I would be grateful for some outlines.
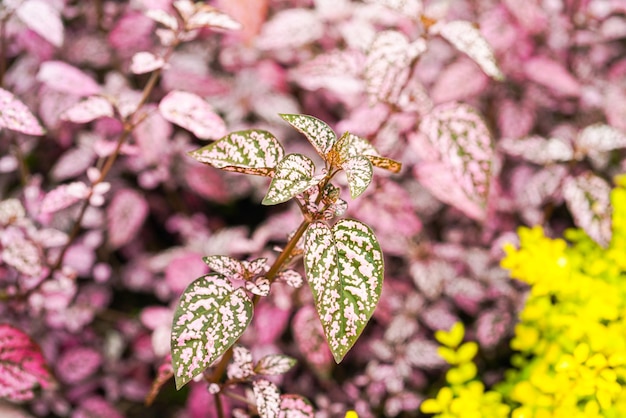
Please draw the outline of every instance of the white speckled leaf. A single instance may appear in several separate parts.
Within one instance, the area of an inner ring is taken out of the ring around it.
[[[259,277],[253,281],[246,281],[244,285],[246,289],[255,295],[264,297],[269,295],[270,291],[271,283],[267,278],[263,277]]]
[[[228,30],[238,30],[242,28],[242,25],[227,14],[211,6],[202,4],[197,4],[195,13],[186,21],[186,29],[189,30],[199,29],[204,27]]]
[[[275,205],[286,201],[298,194],[319,183],[322,177],[313,175],[315,167],[313,162],[307,157],[300,154],[288,154],[276,167],[273,178],[266,195],[262,202],[263,205]]]
[[[253,360],[251,352],[247,348],[240,346],[235,346],[233,349],[233,358],[227,369],[227,375],[229,379],[245,379],[255,374],[253,368]]]
[[[215,273],[219,273],[232,280],[243,280],[245,275],[246,270],[242,262],[232,257],[221,255],[216,255],[214,256],[208,256],[203,258],[203,260]]]
[[[498,148],[510,155],[520,157],[526,160],[537,164],[544,165],[556,162],[569,161],[574,158],[574,151],[569,141],[558,138],[551,138],[547,139],[540,136],[532,136],[518,139],[510,138],[503,138],[498,143]]]
[[[292,269],[288,269],[280,272],[277,274],[276,279],[278,281],[284,281],[288,285],[294,288],[300,288],[303,283],[303,279],[300,273]]]
[[[0,127],[30,135],[34,135],[38,136],[42,135],[46,132],[35,116],[31,112],[27,106],[10,92],[0,88]]]
[[[344,219],[337,222],[331,229],[324,222],[316,222],[310,225],[306,233],[304,263],[306,275],[313,293],[316,307],[330,348],[338,364],[356,341],[369,320],[379,300],[383,279],[383,255],[377,240],[370,228],[361,222],[354,220]]]
[[[590,237],[599,244],[605,247],[610,243],[612,236],[612,207],[610,203],[610,195],[611,187],[606,181],[590,172],[586,172],[580,175],[566,179],[563,191],[563,195],[569,209],[573,216],[575,222],[579,227],[583,228]]]
[[[477,63],[486,74],[496,80],[503,80],[504,76],[501,71],[497,66],[494,54],[490,46],[477,28],[471,22],[460,20],[455,21],[441,22],[434,25],[429,30],[434,34],[438,34],[448,41],[460,51],[466,54]]]
[[[312,116],[292,114],[280,114],[281,117],[305,136],[310,142],[321,156],[325,157],[326,153],[330,150],[337,140],[336,136],[332,129],[324,122]]]
[[[619,130],[609,125],[598,123],[586,127],[582,130],[576,139],[575,142],[577,150],[585,153],[596,151],[603,152],[626,147],[626,135]]]
[[[277,386],[272,382],[264,380],[253,381],[253,390],[259,415],[262,418],[277,418],[280,410],[280,392]]]
[[[200,374],[237,341],[250,323],[253,313],[253,304],[242,288],[234,289],[228,280],[220,274],[211,274],[193,281],[184,292],[181,297],[173,319],[171,339],[172,357],[176,386],[178,390],[196,376]]]
[[[342,164],[342,168],[346,173],[351,196],[354,199],[363,193],[367,188],[371,182],[373,175],[373,170],[371,162],[364,156],[357,156],[349,159]]]
[[[402,165],[400,163],[388,158],[382,157],[370,142],[363,138],[347,132],[342,135],[333,148],[338,153],[340,161],[346,161],[355,156],[365,156],[370,162],[374,166],[388,170],[396,173],[400,171]]]
[[[284,148],[272,134],[263,130],[247,130],[234,132],[209,145],[189,153],[190,156],[203,163],[228,171],[235,171],[250,174],[266,176],[271,176],[274,168],[284,157]]]
[[[294,358],[285,355],[279,354],[271,354],[265,356],[258,361],[253,370],[258,374],[267,375],[278,375],[283,374],[290,370],[297,362]]]

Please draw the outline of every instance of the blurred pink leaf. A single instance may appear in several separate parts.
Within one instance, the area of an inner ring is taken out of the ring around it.
[[[24,218],[26,213],[24,207],[18,199],[12,198],[0,201],[0,226],[5,226]]]
[[[492,49],[480,32],[471,22],[460,20],[446,22],[438,22],[430,28],[430,32],[434,34],[438,34],[448,41],[460,51],[466,54],[479,65],[486,74],[496,80],[503,80],[504,76],[498,67]]]
[[[570,177],[566,179],[563,191],[564,198],[577,226],[583,228],[588,235],[600,245],[605,247],[610,243],[612,235],[611,222],[612,209],[610,201],[610,197],[611,187],[606,181],[590,172],[586,172],[575,177]]]
[[[136,52],[152,48],[152,38],[155,25],[154,21],[142,13],[134,11],[130,11],[119,18],[115,19],[115,25],[110,31],[108,37],[109,43],[120,53],[129,57]]]
[[[88,197],[90,192],[89,187],[84,182],[79,181],[61,185],[46,194],[41,204],[41,213],[54,213],[66,208]]]
[[[123,418],[123,416],[112,406],[104,399],[98,396],[93,396],[82,401],[77,409],[72,414],[71,418]]]
[[[261,379],[253,382],[253,390],[256,402],[258,412],[261,418],[277,418],[280,410],[280,392],[277,386],[270,381]]]
[[[574,159],[574,151],[571,145],[568,141],[558,138],[551,138],[547,139],[539,136],[531,136],[524,138],[505,138],[500,140],[497,145],[500,150],[512,156],[519,157],[539,165],[545,165],[557,162],[565,162]]]
[[[56,161],[50,172],[51,176],[57,181],[62,181],[71,178],[77,177],[84,174],[92,165],[96,157],[96,155],[89,145],[82,145],[76,148],[71,148],[64,152]]]
[[[133,131],[136,145],[138,146],[141,159],[148,165],[156,165],[165,164],[171,152],[173,126],[161,116],[161,113],[152,111],[157,109],[155,105],[149,105],[141,109],[147,111],[147,115]]]
[[[67,350],[61,355],[55,364],[56,374],[61,381],[68,384],[76,384],[94,375],[102,363],[102,357],[98,350],[88,347],[78,346]]]
[[[107,98],[100,96],[91,96],[72,106],[61,114],[61,119],[77,123],[87,123],[99,118],[106,117],[114,117],[114,110],[112,104]]]
[[[159,104],[159,110],[165,119],[193,132],[199,139],[217,139],[223,137],[227,132],[224,122],[220,116],[213,112],[210,105],[202,98],[192,93],[181,91],[173,91],[163,98]]]
[[[292,326],[292,330],[294,338],[299,350],[318,376],[328,377],[333,367],[333,356],[326,342],[323,329],[314,307],[310,305],[306,305],[298,310],[293,319]]]
[[[139,192],[129,189],[122,189],[116,191],[110,204],[107,208],[107,221],[109,245],[114,249],[118,248],[130,242],[139,231],[149,212],[148,204],[145,199]]]
[[[479,68],[475,63],[465,58],[463,58],[445,67],[432,88],[431,93],[432,100],[436,103],[442,103],[452,101],[462,101],[477,95],[485,89],[489,83],[489,79]]]
[[[30,135],[43,135],[45,132],[42,126],[25,104],[18,99],[9,91],[0,88],[0,127]]]
[[[145,12],[145,15],[151,19],[174,31],[178,29],[178,21],[175,16],[172,15],[163,10],[159,9],[150,9]]]
[[[279,272],[276,276],[276,281],[283,281],[292,287],[297,288],[301,287],[303,283],[303,279],[301,274],[294,270],[290,269]]]
[[[253,360],[251,352],[247,348],[240,346],[234,346],[232,360],[227,369],[227,375],[229,379],[246,379],[255,374],[253,367]]]
[[[361,92],[364,88],[363,83],[360,79],[360,73],[364,64],[364,55],[356,51],[343,51],[333,50],[333,51],[315,56],[312,60],[304,63],[290,71],[290,77],[301,86],[306,89],[313,91],[323,88],[334,92],[341,95],[348,94],[356,94]]]
[[[199,253],[191,252],[187,252],[171,259],[165,270],[165,280],[171,291],[177,294],[181,293],[194,279],[207,273],[207,266],[203,263],[201,255]]]
[[[101,93],[101,87],[95,80],[77,68],[70,65],[62,61],[47,61],[42,63],[37,74],[37,80],[41,82],[50,88],[57,91],[77,96],[91,96]]]
[[[415,19],[422,14],[423,10],[422,0],[365,0],[366,3],[380,4],[400,13],[412,19]]]
[[[34,242],[19,235],[10,238],[7,233],[4,233],[4,238],[1,243],[3,247],[1,254],[2,261],[8,265],[14,268],[22,274],[33,277],[38,277],[43,273],[42,255],[41,250]]]
[[[52,384],[52,378],[47,368],[45,360],[39,347],[24,332],[8,324],[0,324],[0,399],[7,399],[14,402],[19,402],[34,398],[33,390],[38,386],[46,388]]]
[[[574,141],[577,153],[580,152],[584,154],[591,152],[603,152],[626,147],[626,134],[615,128],[605,124],[598,123],[586,127],[582,130]]]
[[[195,11],[186,21],[186,29],[191,30],[205,28],[209,28],[229,30],[238,30],[241,28],[241,24],[235,20],[229,15],[212,6],[199,3],[195,4]]]
[[[281,50],[301,47],[317,40],[324,34],[324,26],[314,11],[296,8],[282,10],[277,13],[267,22],[263,26],[260,34],[257,38],[257,44],[260,49],[265,50]]]
[[[316,415],[310,402],[305,398],[299,395],[289,394],[283,394],[280,398],[280,409],[279,418],[312,418]]]
[[[537,115],[531,104],[521,103],[506,99],[499,102],[499,111],[497,117],[497,125],[500,132],[500,136],[506,138],[519,138],[527,136],[532,129],[536,120]]]
[[[218,0],[218,6],[237,21],[241,23],[241,29],[237,32],[236,36],[240,37],[244,42],[250,42],[258,35],[267,17],[268,7],[269,0]]]
[[[165,63],[162,57],[156,55],[150,52],[143,51],[137,53],[133,55],[130,67],[130,71],[135,74],[141,74],[148,73],[163,67]]]
[[[524,72],[529,79],[560,94],[567,96],[579,96],[581,92],[581,84],[565,69],[561,63],[549,58],[538,56],[525,61],[524,66]]]
[[[64,26],[59,12],[51,2],[42,0],[26,0],[16,9],[16,15],[33,31],[56,47],[61,47],[63,43],[64,33]]]

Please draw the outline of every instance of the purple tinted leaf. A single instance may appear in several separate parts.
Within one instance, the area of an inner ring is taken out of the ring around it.
[[[468,105],[451,103],[435,107],[432,112],[425,116],[420,123],[420,130],[430,141],[440,154],[441,161],[448,169],[469,198],[482,206],[486,206],[492,172],[492,161],[494,157],[494,151],[489,130],[476,110]]]
[[[589,152],[598,152],[609,151],[620,148],[626,147],[626,135],[618,129],[608,125],[600,123],[588,126],[583,129],[575,140],[576,151],[586,154]]]
[[[322,180],[323,176],[313,176],[315,168],[314,163],[306,156],[299,154],[289,154],[277,165],[271,182],[268,190],[262,202],[263,205],[273,205],[285,202],[295,196],[316,185]]]
[[[313,293],[316,307],[328,342],[336,362],[340,362],[356,341],[368,322],[378,302],[382,288],[383,274],[383,261],[382,252],[374,234],[368,226],[356,220],[341,219],[331,229],[323,222],[312,223],[307,230],[304,245],[305,249],[304,260],[306,275]]]
[[[176,386],[179,389],[204,370],[235,343],[248,326],[252,318],[253,310],[252,302],[247,296],[242,288],[234,289],[228,280],[224,276],[217,274],[210,274],[194,281],[185,291],[181,297],[174,316],[171,341],[173,366],[175,374]]]
[[[211,6],[200,3],[196,5],[196,11],[186,21],[186,30],[192,30],[206,27],[227,30],[238,30],[242,28],[241,24],[225,13]]]
[[[307,399],[299,395],[289,394],[283,394],[280,399],[280,409],[279,418],[314,418],[315,415],[313,407]]]
[[[149,212],[148,204],[143,196],[136,191],[129,189],[121,189],[116,192],[110,204],[107,208],[107,223],[109,235],[109,245],[114,249],[118,248],[130,242],[136,235],[139,231]]]
[[[43,135],[45,131],[39,122],[24,103],[23,103],[7,90],[0,88],[0,127],[30,135]]]
[[[581,86],[577,79],[568,72],[559,62],[543,57],[535,57],[524,62],[524,71],[526,75],[530,80],[561,94],[568,96],[578,96],[581,92]]]
[[[519,139],[507,138],[501,139],[498,143],[498,148],[510,155],[520,157],[528,161],[541,165],[546,165],[556,162],[571,161],[574,157],[574,151],[571,145],[568,141],[558,138],[551,138],[547,139],[539,136],[533,136]]]
[[[52,378],[46,366],[45,360],[39,347],[22,331],[8,324],[0,324],[0,398],[17,402],[32,399],[34,395],[33,390],[38,386],[45,388],[49,387],[52,382]]]
[[[46,194],[41,204],[41,213],[54,213],[66,208],[88,197],[90,192],[89,188],[84,182],[72,182],[72,183],[61,185]]]
[[[16,15],[32,30],[56,47],[61,47],[63,43],[64,33],[64,26],[59,12],[52,4],[47,1],[39,0],[26,0],[20,5],[16,11]]]
[[[223,275],[232,280],[244,280],[246,273],[246,269],[240,261],[232,257],[220,255],[215,256],[208,256],[203,258],[203,261],[215,272]]]
[[[258,412],[261,418],[277,418],[280,410],[280,392],[277,386],[272,382],[265,380],[260,380],[253,382],[253,390],[256,402]]]
[[[268,375],[278,375],[286,373],[289,370],[297,363],[296,359],[285,355],[279,354],[272,354],[262,357],[257,363],[254,368],[254,369],[257,374]]]
[[[61,381],[68,384],[76,384],[95,374],[102,363],[102,358],[100,354],[97,350],[91,348],[79,346],[65,351],[57,361],[55,365],[56,370],[56,374]]]
[[[192,93],[181,91],[173,91],[163,98],[159,104],[159,109],[163,117],[167,120],[184,128],[189,130],[200,139],[219,139],[227,133],[224,122],[221,117],[212,111],[211,107],[204,99]]]
[[[583,229],[595,241],[602,246],[606,246],[610,243],[612,235],[611,222],[612,208],[610,202],[610,195],[611,187],[606,181],[590,172],[587,172],[580,175],[566,179],[563,191],[564,198],[576,224]]]
[[[112,105],[109,100],[101,96],[91,96],[74,105],[62,113],[61,119],[77,123],[86,123],[102,117],[114,117],[114,110]]]
[[[379,33],[374,40],[369,50],[365,66],[364,75],[366,82],[366,90],[372,102],[380,101],[397,104],[403,88],[410,76],[411,64],[416,58],[426,50],[426,41],[421,38],[411,44],[401,32],[388,30]]]
[[[243,346],[235,346],[233,349],[233,354],[232,361],[229,365],[227,371],[228,378],[242,380],[247,378],[255,374],[253,367],[253,360],[251,352]]]
[[[429,30],[434,34],[438,34],[448,41],[460,51],[466,54],[479,65],[484,72],[489,76],[497,80],[503,80],[504,76],[498,67],[492,49],[480,32],[471,22],[459,20],[454,21],[441,22],[434,25]]]
[[[225,170],[265,176],[273,176],[273,168],[283,159],[284,153],[283,147],[271,133],[261,130],[248,130],[230,133],[223,138],[205,147],[189,153],[189,155],[200,162]]]
[[[42,64],[37,75],[37,80],[47,85],[50,88],[65,93],[78,96],[91,96],[101,93],[101,88],[95,80],[80,70],[62,61],[47,61]]]
[[[162,57],[156,55],[152,53],[143,51],[145,52],[137,52],[132,58],[130,67],[130,71],[135,74],[141,74],[148,73],[161,68],[164,66],[165,62]]]
[[[307,115],[285,114],[280,114],[281,118],[286,121],[304,135],[314,147],[320,156],[324,157],[336,142],[337,140],[335,133],[326,123],[312,116]]]

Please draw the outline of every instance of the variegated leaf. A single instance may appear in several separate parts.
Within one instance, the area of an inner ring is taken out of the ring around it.
[[[315,167],[313,161],[307,157],[300,154],[288,154],[276,167],[275,172],[267,193],[262,202],[263,205],[274,205],[284,202],[301,193],[320,182],[322,177],[318,176],[313,176]]]
[[[0,127],[30,135],[34,135],[38,136],[43,135],[45,131],[40,123],[23,102],[18,99],[10,92],[4,89],[0,88]]]
[[[261,274],[265,272],[269,269],[267,262],[267,258],[260,258],[250,261],[245,260],[241,262],[247,273],[247,277],[252,277],[255,275]]]
[[[394,173],[399,173],[402,167],[402,163],[389,158],[369,155],[364,155],[370,162],[373,166],[384,169],[390,171]]]
[[[626,147],[626,134],[615,128],[609,125],[599,123],[588,126],[583,129],[575,140],[575,144],[577,151],[586,154],[591,151],[602,152]]]
[[[437,23],[430,28],[431,33],[438,34],[448,41],[460,51],[466,54],[477,63],[486,74],[497,80],[503,80],[505,77],[497,65],[493,51],[490,46],[480,32],[471,22],[460,20],[454,20],[456,21],[442,22]]]
[[[242,288],[234,289],[229,280],[219,274],[211,274],[193,281],[182,295],[174,316],[171,339],[172,357],[176,386],[178,390],[196,376],[200,374],[238,340],[248,326],[252,318],[253,312],[253,304]]]
[[[310,225],[305,236],[305,245],[304,263],[307,279],[312,290],[317,310],[330,348],[336,362],[340,362],[356,341],[369,320],[378,302],[382,288],[383,274],[383,255],[377,240],[370,228],[357,220],[341,219],[331,229],[324,222],[316,222]]]
[[[342,164],[342,168],[346,173],[351,196],[354,199],[363,193],[367,188],[371,182],[373,175],[373,170],[371,162],[364,156],[357,156],[349,159]]]
[[[612,207],[610,203],[610,195],[611,187],[606,181],[590,172],[587,172],[580,175],[566,179],[563,191],[564,198],[576,224],[583,229],[595,241],[599,244],[606,247],[610,243],[612,235],[611,223]]]
[[[246,290],[250,291],[251,293],[255,295],[264,297],[269,295],[270,291],[271,283],[267,278],[263,277],[259,277],[253,281],[246,281],[244,287],[245,285]]]
[[[141,74],[148,73],[163,67],[166,64],[163,58],[152,53],[146,51],[142,51],[137,53],[133,55],[130,67],[130,71],[135,74]]]
[[[249,174],[268,176],[273,175],[273,169],[284,157],[284,148],[272,134],[263,130],[247,130],[234,132],[207,146],[189,153],[190,156],[203,163],[229,171],[236,171]]]
[[[325,157],[326,153],[330,150],[337,140],[335,133],[326,123],[312,116],[307,115],[287,114],[280,114],[281,118],[286,121],[304,135],[314,147],[320,156]]]
[[[159,110],[165,119],[190,131],[197,137],[201,139],[216,139],[225,135],[227,131],[225,124],[221,117],[214,112],[208,102],[199,96],[190,92],[180,91],[171,91],[159,102]]]
[[[178,28],[178,21],[175,17],[163,10],[159,9],[150,9],[145,12],[145,15],[156,22],[160,23],[167,28],[176,31]]]
[[[334,151],[338,154],[339,158],[327,156],[327,160],[339,159],[339,166],[342,166],[342,162],[349,160],[351,157],[360,156],[366,157],[374,166],[398,173],[401,168],[401,163],[395,161],[385,157],[381,157],[379,153],[371,143],[365,139],[356,135],[346,132],[341,137],[333,147],[330,154]]]
[[[313,407],[307,399],[299,395],[291,394],[281,395],[280,410],[279,418],[314,418],[315,415]]]
[[[206,27],[211,28],[227,30],[239,30],[243,26],[227,14],[216,8],[205,4],[198,3],[196,6],[196,10],[194,14],[187,19],[186,26],[187,31]]]
[[[253,383],[253,392],[255,397],[257,409],[260,417],[263,418],[277,418],[280,410],[280,392],[277,386],[273,383],[267,380],[259,380],[254,382]]]
[[[91,96],[79,102],[63,112],[61,116],[61,119],[77,123],[87,123],[102,117],[114,117],[114,111],[113,106],[107,98],[100,96]]]
[[[477,111],[467,104],[449,103],[435,107],[432,112],[425,116],[420,123],[420,131],[426,136],[439,152],[441,160],[449,169],[467,196],[472,200],[483,206],[486,205],[492,173],[494,150],[489,130]]]
[[[258,374],[267,375],[278,375],[283,374],[290,370],[297,362],[294,358],[285,355],[279,354],[271,354],[265,356],[258,361],[253,370]]]
[[[133,189],[118,189],[106,211],[109,236],[109,243],[112,248],[118,248],[137,238],[138,233],[149,213],[149,206],[147,201],[143,195]]]
[[[528,161],[541,165],[545,165],[556,162],[571,161],[574,157],[574,151],[571,145],[568,141],[558,138],[551,138],[547,139],[539,136],[532,136],[518,139],[508,138],[501,139],[498,143],[498,147],[508,155],[520,157]]]
[[[251,352],[247,348],[240,346],[235,346],[233,349],[233,356],[232,361],[229,365],[227,371],[227,375],[229,379],[245,379],[255,374],[253,367],[254,366]]]
[[[214,256],[208,256],[203,258],[203,261],[215,272],[223,275],[230,280],[242,280],[245,278],[246,270],[242,262],[232,257],[221,255],[216,255]]]
[[[276,280],[283,281],[293,288],[300,288],[303,283],[303,279],[300,273],[291,269],[290,269],[279,272],[276,277]]]

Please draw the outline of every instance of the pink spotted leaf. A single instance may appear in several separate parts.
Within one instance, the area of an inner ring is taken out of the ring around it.
[[[162,115],[165,119],[190,131],[200,139],[219,139],[227,133],[225,124],[221,117],[214,112],[208,102],[197,95],[189,92],[181,91],[172,91],[165,96],[159,103],[159,109]]]
[[[570,177],[566,179],[563,190],[564,198],[576,224],[583,229],[594,241],[603,246],[607,246],[611,240],[612,234],[611,223],[612,207],[610,203],[610,193],[611,187],[606,181],[590,172],[586,172],[575,177]]]
[[[290,77],[301,86],[308,90],[314,91],[323,88],[341,94],[351,94],[360,93],[364,87],[362,82],[359,77],[364,61],[364,57],[362,53],[350,50],[351,51],[333,51],[323,54],[318,55],[310,61],[304,63],[290,71]]]
[[[333,357],[324,337],[324,332],[314,307],[310,305],[305,305],[297,311],[293,319],[292,330],[296,344],[306,360],[317,375],[323,378],[329,378],[333,365]]]
[[[498,143],[498,148],[509,155],[519,157],[539,165],[545,165],[556,162],[563,162],[572,160],[574,157],[574,151],[569,141],[558,138],[544,138],[537,135],[518,139],[508,138],[501,139]]]
[[[235,343],[248,326],[252,318],[253,310],[253,304],[242,288],[235,289],[225,277],[219,274],[211,274],[193,281],[182,295],[174,315],[171,338],[172,357],[176,386],[178,390],[196,376],[200,374]]]
[[[301,274],[296,271],[292,269],[288,269],[280,272],[277,274],[276,279],[278,281],[283,281],[290,286],[294,288],[300,288],[303,283],[303,279]]]
[[[56,47],[61,47],[64,39],[64,27],[60,13],[51,2],[40,0],[26,0],[20,4],[15,13],[19,18],[27,27],[35,32],[44,39]]]
[[[166,64],[163,58],[154,54],[150,52],[143,51],[135,54],[132,58],[130,66],[130,71],[135,74],[141,74],[148,73],[161,68]]]
[[[46,388],[52,384],[52,378],[48,370],[40,348],[22,331],[8,324],[0,324],[0,399],[5,399],[16,402],[28,400],[34,397],[34,390],[39,386]]]
[[[350,191],[351,198],[354,199],[361,195],[367,188],[372,181],[373,173],[372,163],[363,155],[353,157],[343,163],[342,167],[346,174]]]
[[[374,166],[388,170],[392,172],[397,173],[401,170],[402,164],[396,161],[381,156],[371,143],[365,139],[356,135],[346,132],[341,137],[333,146],[330,153],[326,155],[326,159],[332,161],[338,158],[332,155],[333,150],[338,154],[339,166],[348,171],[344,165],[353,158],[358,157],[364,157]]]
[[[228,30],[238,30],[242,27],[240,23],[227,14],[214,7],[205,4],[197,3],[195,12],[186,20],[186,30],[193,30],[207,27],[210,28]]]
[[[88,347],[77,346],[65,351],[55,363],[56,373],[60,381],[70,384],[76,384],[94,375],[102,363],[102,357],[98,350]]]
[[[315,412],[310,402],[305,398],[299,395],[291,394],[282,394],[280,398],[280,409],[279,418],[314,418]]]
[[[253,382],[253,391],[259,416],[262,418],[276,418],[279,416],[280,406],[280,392],[277,386],[273,383],[264,379]]]
[[[262,357],[255,365],[254,370],[257,374],[268,375],[278,375],[283,374],[290,370],[296,363],[296,359],[285,355],[279,354],[273,354]]]
[[[494,54],[492,49],[480,32],[471,22],[460,20],[446,22],[439,22],[429,28],[431,33],[440,35],[460,51],[464,53],[476,62],[486,74],[496,80],[503,80],[505,77],[497,65]]]
[[[208,256],[203,258],[203,261],[215,272],[225,276],[226,277],[231,280],[244,280],[246,276],[246,270],[242,262],[232,257],[220,255]]]
[[[87,123],[103,117],[114,117],[114,111],[113,106],[107,98],[100,96],[91,96],[72,106],[63,112],[60,119],[78,123]]]
[[[15,236],[8,243],[2,242],[4,248],[1,253],[1,260],[7,265],[12,267],[21,273],[27,276],[36,277],[40,276],[44,270],[41,249],[31,240],[21,236]]]
[[[524,61],[524,71],[528,79],[563,95],[576,97],[581,94],[582,87],[579,81],[559,62],[550,58],[538,56]]]
[[[60,92],[77,96],[91,96],[101,93],[101,87],[92,77],[75,67],[62,61],[48,61],[41,64],[39,71],[37,74],[37,80],[45,84],[52,89]]]
[[[626,147],[626,134],[615,128],[609,125],[599,123],[585,127],[579,134],[575,140],[575,146],[577,152],[586,154],[590,152],[603,152]]]
[[[312,116],[307,115],[289,114],[280,114],[281,118],[288,122],[292,126],[304,135],[314,147],[320,156],[325,157],[326,154],[336,142],[337,138],[333,130],[324,122]]]
[[[149,211],[148,204],[145,198],[139,192],[129,189],[122,189],[116,191],[112,200],[106,211],[109,236],[109,245],[115,249],[127,244],[137,235],[147,216]]]
[[[404,15],[410,18],[415,19],[423,12],[423,6],[421,0],[365,0],[366,3],[371,3],[380,4]]]
[[[66,208],[88,197],[90,192],[89,187],[84,183],[79,181],[61,185],[46,194],[41,204],[41,213],[54,213]]]
[[[209,145],[189,153],[191,157],[201,162],[224,170],[264,176],[273,176],[274,167],[284,158],[284,148],[272,134],[263,130],[247,130],[234,132]]]
[[[267,278],[263,277],[259,277],[253,280],[246,281],[244,285],[247,290],[256,296],[260,296],[264,297],[269,295],[271,286],[270,282]]]
[[[422,120],[419,128],[438,152],[440,156],[440,160],[449,170],[469,199],[482,206],[486,205],[492,173],[494,150],[490,132],[485,123],[475,109],[465,104],[450,103],[435,107],[432,112],[426,115]]]
[[[278,164],[268,190],[262,202],[263,205],[274,205],[285,202],[293,197],[318,184],[322,179],[323,175],[315,176],[314,173],[315,167],[313,161],[301,154],[289,154],[282,160]]]
[[[331,228],[322,222],[312,223],[307,230],[304,245],[305,249],[304,258],[305,272],[314,297],[316,307],[330,348],[336,362],[340,362],[356,341],[372,315],[380,297],[383,279],[383,255],[376,238],[368,226],[356,220],[342,219]]]
[[[251,261],[245,260],[241,262],[246,270],[248,277],[252,277],[263,273],[267,271],[269,267],[267,263],[267,258],[258,258]]]
[[[243,346],[233,346],[233,355],[232,360],[227,369],[227,375],[229,379],[234,379],[241,380],[246,379],[255,374],[253,360],[251,352]]]
[[[40,123],[24,103],[19,100],[10,92],[4,89],[0,88],[0,127],[30,135],[43,135],[45,131]]]

